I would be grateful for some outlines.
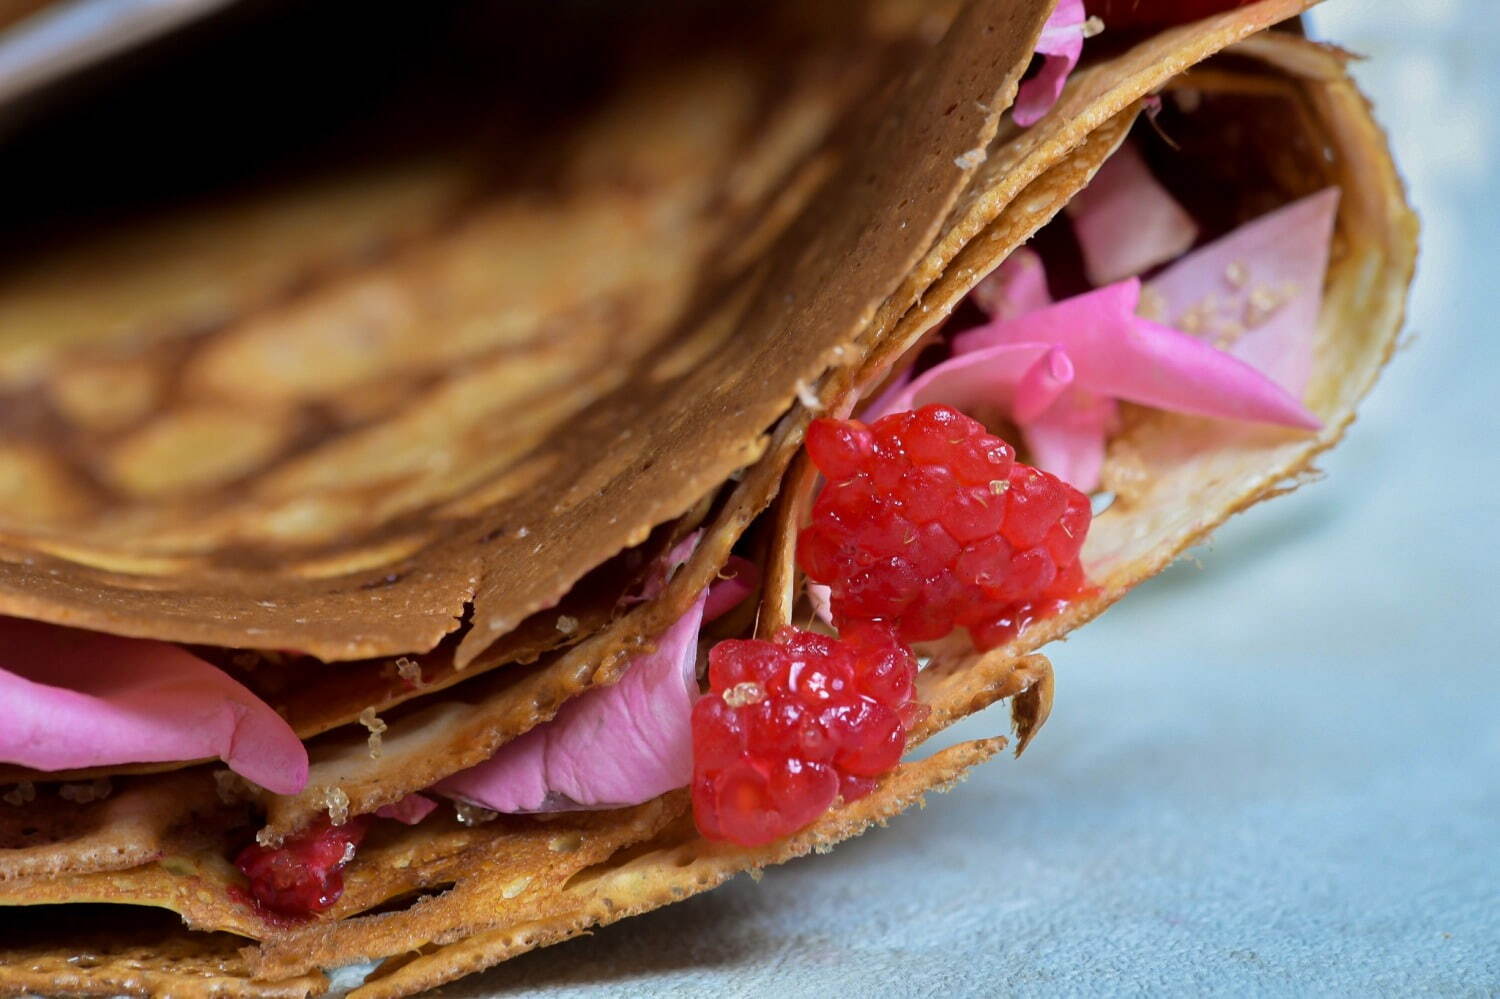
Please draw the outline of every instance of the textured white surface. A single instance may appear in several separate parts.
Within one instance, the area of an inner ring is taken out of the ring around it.
[[[1060,686],[1052,721],[1023,761],[996,760],[953,793],[828,855],[803,861],[514,962],[444,990],[445,995],[1087,995],[1091,994],[1500,995],[1500,609],[1494,577],[1500,339],[1494,303],[1500,211],[1492,184],[1500,32],[1493,0],[1333,0],[1314,18],[1317,31],[1371,57],[1359,71],[1395,141],[1424,223],[1423,255],[1409,324],[1417,339],[1392,365],[1344,445],[1325,461],[1328,479],[1238,518],[1193,563],[1183,563],[1053,650]],[[953,738],[1001,732],[1006,719],[996,711],[965,721]]]

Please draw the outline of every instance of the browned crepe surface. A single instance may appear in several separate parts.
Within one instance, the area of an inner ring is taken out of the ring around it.
[[[108,359],[108,378],[135,380],[114,396],[139,400],[103,437],[67,418],[64,383],[87,366],[70,355],[43,372],[9,404],[34,408],[34,436],[13,434],[4,453],[16,497],[51,496],[52,523],[32,509],[11,510],[0,530],[0,610],[64,623],[220,645],[294,649],[333,659],[427,650],[456,625],[467,600],[475,598],[472,629],[458,652],[462,663],[568,589],[584,573],[686,508],[761,451],[763,434],[804,382],[812,382],[924,248],[967,173],[926,169],[985,141],[994,122],[977,108],[1006,100],[1041,12],[1009,8],[971,15],[974,31],[996,39],[985,78],[960,78],[937,68],[974,62],[935,60],[873,127],[857,130],[843,171],[787,234],[776,236],[828,166],[810,158],[843,106],[870,87],[889,42],[856,20],[845,34],[790,49],[776,32],[760,42],[776,54],[752,56],[757,40],[742,38],[738,56],[702,51],[664,59],[562,143],[548,187],[498,192],[453,230],[191,341],[149,345]],[[878,206],[905,203],[904,217],[887,225]],[[958,109],[947,117],[922,114],[937,101]]]

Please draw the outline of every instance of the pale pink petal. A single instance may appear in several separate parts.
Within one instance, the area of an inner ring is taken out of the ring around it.
[[[621,603],[626,606],[638,604],[654,598],[660,594],[677,570],[690,559],[702,537],[702,529],[691,533],[678,540],[671,549],[657,558],[646,570],[630,592],[622,598]]]
[[[1082,253],[1087,277],[1092,285],[1103,285],[1140,274],[1157,265],[1176,259],[1193,245],[1199,229],[1188,214],[1151,173],[1136,145],[1127,141],[1107,161],[1092,180],[1066,207]]]
[[[1052,304],[1043,263],[1039,254],[1028,247],[1022,247],[1014,252],[972,289],[969,295],[992,320],[1016,318]],[[874,399],[867,403],[857,415],[859,419],[869,422],[883,415],[910,406],[897,406],[898,401],[907,397],[909,387],[916,376],[908,369],[896,375]]]
[[[1045,268],[1039,254],[1028,247],[1022,247],[1014,252],[971,290],[970,296],[992,320],[1013,319],[1053,304],[1047,284]]]
[[[1016,417],[1019,391],[1024,382],[1056,360],[1059,353],[1071,361],[1071,356],[1044,342],[1002,344],[970,351],[937,365],[915,380],[907,393],[892,402],[891,413],[937,402],[970,412],[997,409],[1019,425],[1034,463],[1086,492],[1096,487],[1107,429],[1113,424],[1114,402],[1072,387],[1051,395],[1050,403],[1029,423]],[[815,608],[819,607],[819,595],[811,594]]]
[[[241,776],[277,794],[295,794],[307,780],[308,760],[304,746],[284,719],[226,673],[180,647],[162,642],[121,637],[14,618],[0,618],[0,762],[53,771],[135,763],[176,762],[218,757]]]
[[[1299,397],[1305,390],[1311,369],[1313,343],[1321,310],[1322,289],[1339,197],[1338,188],[1328,188],[1261,217],[1181,259],[1149,283],[1145,301],[1149,317],[1222,345]]]
[[[900,393],[885,402],[881,411],[870,411],[863,418],[868,421],[892,413],[905,411],[933,403],[943,403],[962,410],[971,410],[985,405],[1002,407],[1009,412],[1016,386],[1029,369],[1048,354],[1052,346],[1044,342],[1004,344],[960,354],[930,369],[915,379]]]
[[[1074,388],[1047,410],[1021,427],[1023,437],[1032,460],[1036,466],[1055,475],[1084,492],[1090,492],[1098,486],[1104,458],[1107,437],[1117,423],[1117,405],[1113,400]]]
[[[831,627],[833,623],[831,608],[831,586],[809,581],[806,585],[807,593],[814,612],[823,623]]]
[[[640,803],[689,783],[692,766],[690,713],[699,691],[696,679],[697,639],[709,593],[703,592],[691,609],[661,636],[654,651],[637,657],[616,685],[592,690],[566,703],[549,722],[504,745],[491,760],[441,781],[434,790],[438,793],[500,812],[515,813],[622,806]]]
[[[380,807],[375,813],[378,817],[398,821],[408,825],[416,825],[421,822],[437,808],[437,802],[419,793],[413,793],[392,804]]]
[[[1277,384],[1246,363],[1191,336],[1138,317],[1135,312],[1140,293],[1140,282],[1134,278],[1065,300],[1019,319],[997,322],[962,334],[955,341],[955,350],[971,351],[980,346],[1043,343],[1064,348],[1074,366],[1077,386],[1102,395],[1174,411],[1219,418],[1264,422],[1310,429],[1320,426],[1316,418]]]
[[[1046,23],[1037,44],[1036,52],[1044,58],[1039,74],[1021,84],[1013,106],[1013,118],[1016,124],[1025,127],[1041,119],[1058,99],[1070,74],[1079,61],[1084,39],[1084,23],[1086,19],[1083,0],[1061,0]]]
[[[1139,281],[1124,281],[1069,298],[1015,318],[1002,318],[958,334],[953,340],[953,353],[960,355],[976,350],[1008,344],[1042,342],[1072,348],[1068,340],[1079,326],[1099,327],[1108,325],[1107,333],[1118,333],[1127,319],[1134,314],[1140,295]]]
[[[1245,362],[1179,331],[1137,317],[1130,328],[1127,344],[1112,356],[1103,350],[1090,360],[1091,372],[1080,375],[1080,384],[1105,395],[1167,410],[1216,418],[1275,424],[1309,430],[1321,428],[1321,422],[1282,387]]]

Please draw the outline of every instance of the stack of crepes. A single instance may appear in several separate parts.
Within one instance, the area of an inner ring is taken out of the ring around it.
[[[1052,669],[1034,650],[1090,619],[1237,511],[1294,486],[1341,435],[1396,344],[1415,253],[1415,224],[1384,142],[1337,49],[1303,37],[1304,0],[1219,3],[974,0],[959,7],[869,1],[819,13],[772,5],[708,40],[641,10],[636,49],[581,112],[485,121],[485,138],[414,158],[377,158],[53,241],[10,261],[0,283],[0,634],[0,993],[304,996],[327,990],[329,969],[374,963],[355,997],[405,996],[852,836],[947,785],[1006,745],[999,736],[908,761],[790,835],[752,846],[704,837],[693,819],[691,714],[707,649],[719,640],[826,626],[828,593],[799,576],[795,547],[820,482],[801,445],[810,422],[946,403],[987,422],[1032,463],[1091,496],[1095,511],[1082,552],[1088,585],[980,652],[963,630],[923,645],[907,750],[958,718],[1010,697],[1019,751],[1052,707]],[[307,858],[310,842],[335,845],[326,896],[299,912],[255,890],[245,856]]]

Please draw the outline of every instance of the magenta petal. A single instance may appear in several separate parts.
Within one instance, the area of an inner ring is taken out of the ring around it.
[[[692,772],[691,709],[699,693],[696,678],[697,638],[708,596],[706,590],[692,607],[660,637],[655,651],[635,657],[618,684],[595,689],[567,703],[549,722],[504,745],[492,759],[444,780],[434,788],[438,793],[500,812],[513,813],[615,807],[640,803],[688,783]]]
[[[992,320],[1012,319],[1044,308],[1053,303],[1047,285],[1045,268],[1039,254],[1026,246],[1015,251],[970,291],[971,297]]]
[[[284,719],[225,672],[180,647],[164,642],[120,637],[13,618],[0,619],[0,760],[48,772],[132,763],[177,762],[217,757],[245,778],[277,794],[296,794],[307,783],[308,761],[304,746]]]
[[[1319,426],[1318,420],[1284,390],[1250,365],[1191,336],[1135,316],[1141,285],[1133,278],[1074,297],[1018,319],[993,323],[958,335],[954,350],[971,351],[979,347],[1043,343],[1064,348],[1075,368],[1077,385],[1091,392],[1169,410],[1211,417],[1273,423],[1311,429]]]
[[[1014,420],[1022,424],[1032,421],[1051,407],[1071,386],[1075,377],[1075,369],[1063,348],[1053,348],[1031,366],[1022,376],[1016,387],[1012,409]]]
[[[1157,265],[1176,259],[1193,245],[1199,231],[1192,219],[1151,173],[1137,147],[1127,141],[1106,162],[1089,184],[1071,200],[1066,210],[1079,243],[1090,283],[1097,286],[1136,276]]]
[[[760,569],[756,564],[742,557],[731,555],[727,561],[723,574],[710,586],[703,612],[703,623],[714,620],[735,607],[754,591],[760,580]]]
[[[1091,348],[1099,341],[1107,342],[1111,335],[1118,335],[1134,314],[1140,295],[1139,281],[1127,280],[1066,299],[1018,317],[998,320],[960,333],[953,339],[953,351],[960,355],[981,349],[1020,343],[1043,343],[1066,347],[1075,365],[1079,359],[1073,352],[1074,340]],[[1091,327],[1089,340],[1079,340],[1079,327]]]
[[[1037,44],[1036,52],[1044,57],[1041,71],[1031,79],[1021,84],[1013,106],[1013,118],[1016,124],[1025,127],[1040,120],[1060,96],[1068,78],[1080,58],[1084,37],[1084,24],[1086,17],[1083,0],[1060,0],[1046,23]]]
[[[1250,365],[1191,336],[1144,319],[1134,318],[1118,351],[1101,350],[1089,359],[1091,369],[1087,375],[1080,374],[1080,384],[1113,397],[1173,411],[1217,418],[1270,423],[1312,430],[1321,427],[1321,422],[1285,390]]]
[[[1338,188],[1328,188],[1254,220],[1178,261],[1150,282],[1145,301],[1149,317],[1215,342],[1229,343],[1227,349],[1299,397],[1305,390],[1311,369],[1313,343],[1321,310],[1322,290],[1339,196]]]
[[[1007,344],[958,355],[930,369],[914,380],[900,393],[885,402],[883,410],[867,412],[863,419],[872,420],[888,414],[917,408],[930,403],[943,403],[965,411],[983,405],[1010,407],[1016,387],[1027,371],[1048,354],[1051,345],[1038,342]]]
[[[416,825],[421,822],[437,808],[437,802],[419,793],[413,793],[390,805],[383,806],[376,810],[377,817],[398,821],[408,825]]]

